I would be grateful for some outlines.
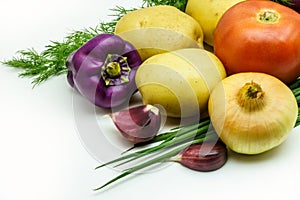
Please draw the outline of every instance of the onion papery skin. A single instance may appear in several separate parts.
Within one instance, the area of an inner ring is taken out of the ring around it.
[[[208,109],[212,124],[222,141],[233,151],[244,154],[258,154],[267,151],[276,147],[286,140],[294,126],[298,115],[298,106],[295,97],[290,89],[282,82],[273,76],[261,73],[247,72],[232,75],[224,79],[216,86],[211,94],[208,105]],[[262,98],[257,102],[246,107],[241,106],[240,91],[244,85],[252,82],[257,83],[261,88],[263,92]]]

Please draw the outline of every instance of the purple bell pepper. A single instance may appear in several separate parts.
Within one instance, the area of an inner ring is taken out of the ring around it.
[[[138,90],[135,83],[135,77],[136,71],[142,62],[139,54],[133,45],[114,34],[101,34],[89,40],[89,41],[69,56],[66,63],[68,70],[67,79],[70,85],[73,87],[82,95],[97,106],[104,108],[113,108],[124,104],[129,101],[130,97]]]

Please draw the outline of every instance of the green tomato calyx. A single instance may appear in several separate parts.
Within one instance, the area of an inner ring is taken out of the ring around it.
[[[257,13],[257,20],[262,23],[267,24],[274,24],[278,22],[280,18],[280,15],[277,11],[269,9],[261,9],[263,10],[259,10],[261,11]]]

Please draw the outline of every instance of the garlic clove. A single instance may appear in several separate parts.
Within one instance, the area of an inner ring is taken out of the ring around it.
[[[157,107],[150,105],[140,105],[109,114],[114,123],[117,128],[124,137],[128,140],[134,143],[146,142],[152,139],[158,132],[160,128],[161,124],[161,115],[159,110]]]
[[[194,144],[191,145],[187,148],[174,157],[173,161],[179,162],[182,165],[191,169],[204,172],[216,170],[220,168],[226,163],[227,159],[227,149],[225,145],[225,144],[220,141],[215,142],[213,141],[206,141],[206,142]]]

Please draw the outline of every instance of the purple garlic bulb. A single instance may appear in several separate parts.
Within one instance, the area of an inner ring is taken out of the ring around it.
[[[225,145],[225,144],[220,141],[216,142],[212,141],[206,141],[202,143],[193,144],[181,152],[173,158],[170,160],[178,162],[182,165],[191,169],[198,171],[204,171],[202,172],[212,171],[216,170],[220,168],[226,163],[227,159],[227,149]]]
[[[146,142],[152,139],[158,132],[160,128],[161,124],[161,115],[159,110],[157,107],[150,105],[140,105],[135,107],[134,107],[115,112],[110,115],[115,125],[124,137],[128,140],[134,143]]]

